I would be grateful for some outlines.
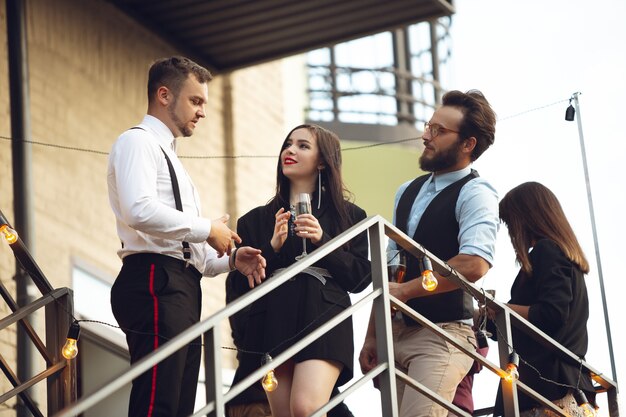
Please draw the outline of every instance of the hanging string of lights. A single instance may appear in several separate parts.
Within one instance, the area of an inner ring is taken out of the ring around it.
[[[585,413],[591,413],[590,417],[594,415],[593,407],[589,404],[584,393],[579,387],[561,383],[544,377],[539,370],[519,356],[512,346],[506,343],[510,350],[509,360],[506,369],[502,371],[501,378],[508,382],[516,381],[519,377],[518,369],[520,360],[527,366],[534,370],[543,381],[572,389],[579,406],[583,407]],[[56,299],[72,320],[67,336],[67,340],[61,351],[63,356],[70,361],[78,355],[78,347],[77,343],[80,333],[80,322],[100,324],[132,333],[158,337],[164,340],[169,340],[170,338],[150,332],[144,332],[127,329],[103,321],[86,319],[78,319]],[[281,342],[270,351],[275,351],[285,344],[299,337],[311,327],[317,323],[326,314],[321,314],[291,337]],[[275,390],[278,384],[273,368],[264,377],[262,381],[263,388],[269,392]],[[429,274],[434,281],[436,289],[436,279],[432,273],[432,261],[424,255],[420,260],[420,266],[422,277]],[[266,352],[249,351],[235,347],[222,347],[223,349],[234,350],[241,353],[258,355],[262,357],[262,365],[272,361],[272,357]],[[0,231],[7,242],[15,242],[18,234],[6,224],[0,226]],[[483,308],[478,323],[478,333],[483,333],[486,344],[486,312]],[[483,299],[475,298],[479,305],[485,306],[485,290],[481,288]],[[450,272],[443,276],[449,276],[456,271],[449,264],[445,263]],[[583,359],[579,357],[579,380],[582,373]],[[326,313],[343,301],[342,299],[327,308]],[[371,276],[370,272],[362,278],[357,287]],[[500,337],[505,337],[495,322],[495,327]],[[471,293],[466,283],[460,281],[470,295]],[[429,289],[427,284],[421,283],[426,290],[431,291],[435,288]],[[344,298],[350,297],[347,293]],[[479,345],[482,343],[479,336]]]
[[[506,369],[501,376],[505,381],[512,382],[519,378],[518,366],[520,360],[535,371],[541,379],[549,383],[570,388],[574,391],[577,403],[582,407],[586,415],[594,416],[593,407],[589,404],[583,391],[576,387],[554,381],[543,377],[537,369],[518,355],[512,346],[507,343],[511,353]],[[66,309],[67,314],[73,321],[69,329],[66,342],[62,349],[62,355],[68,360],[76,357],[78,353],[77,343],[80,333],[80,322],[87,322],[100,324],[130,332],[158,337],[167,340],[164,336],[152,333],[135,331],[130,329],[123,329],[118,326],[98,320],[77,319]],[[419,262],[422,281],[422,286],[428,291],[434,291],[438,283],[434,275],[431,260],[424,255]],[[108,152],[84,148],[60,145],[35,141],[24,141],[31,144],[64,150],[89,153],[106,156]],[[234,155],[232,156],[179,156],[184,159],[234,159],[257,158],[275,158],[275,155]],[[352,147],[341,149],[345,152],[420,140],[421,137],[410,138]],[[479,346],[487,346],[487,335],[486,326],[487,318],[484,309],[478,324],[477,337]],[[1,224],[0,233],[9,244],[16,242],[18,238],[17,232],[7,224]],[[263,379],[262,383],[265,391],[273,391],[278,385],[274,370],[270,370]],[[325,315],[323,313],[291,337],[279,343],[272,351],[300,336]],[[569,100],[565,99],[518,113],[498,120],[502,121],[510,119],[559,104]],[[225,349],[235,350],[242,353],[254,354],[262,356],[262,364],[270,363],[272,359],[268,352],[253,352],[238,348],[221,347]],[[583,359],[579,357],[579,380],[583,367]],[[449,271],[448,276],[456,270],[446,263],[445,264]],[[0,139],[11,141],[15,139],[0,135]],[[566,120],[572,120],[569,108]],[[370,273],[362,279],[361,283],[370,278]],[[328,309],[335,307],[344,300],[340,300]],[[501,331],[496,324],[496,331],[502,336]],[[481,306],[484,300],[476,299]],[[469,290],[465,283],[460,282]],[[347,293],[344,297],[350,297]],[[486,290],[482,289],[484,295]]]
[[[25,143],[29,143],[33,145],[41,146],[63,150],[88,153],[105,156],[108,156],[109,152],[80,147],[63,145],[32,140],[24,140]],[[253,159],[276,158],[276,155],[184,155],[180,155],[179,158],[193,160],[198,159],[202,160],[211,159]],[[421,137],[413,137],[390,141],[385,141],[363,145],[343,148],[341,152],[355,151],[378,147],[398,144],[421,140]],[[518,117],[563,103],[572,99],[568,98],[513,114],[502,118],[498,118],[498,122],[509,120]],[[0,139],[7,141],[12,141],[16,139],[8,136],[0,135]]]

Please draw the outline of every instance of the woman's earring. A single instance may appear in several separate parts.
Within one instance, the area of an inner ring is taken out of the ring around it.
[[[321,191],[322,193],[321,186],[321,180],[322,182],[321,175],[321,169],[318,169],[318,203],[317,208],[319,211],[321,204]]]

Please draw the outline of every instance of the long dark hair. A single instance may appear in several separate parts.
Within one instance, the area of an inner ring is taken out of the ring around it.
[[[322,190],[322,200],[326,199],[331,208],[337,215],[331,217],[335,220],[333,233],[337,234],[347,229],[351,223],[350,214],[347,203],[352,196],[343,183],[341,170],[342,162],[340,140],[336,134],[320,126],[312,124],[302,124],[292,129],[287,135],[281,146],[277,167],[277,175],[276,192],[269,204],[275,212],[281,207],[289,206],[290,188],[290,180],[284,174],[282,170],[281,155],[287,141],[295,130],[306,129],[317,139],[320,161],[326,167],[321,170]],[[313,195],[314,206],[318,195]],[[316,183],[316,194],[319,187]]]
[[[514,188],[508,192],[499,204],[499,215],[501,219],[507,226],[510,238],[515,251],[517,260],[524,272],[532,273],[528,252],[533,243],[543,238],[554,241],[570,261],[577,265],[585,273],[589,273],[589,265],[572,228],[563,211],[562,207],[554,193],[542,184],[535,182],[526,182]]]

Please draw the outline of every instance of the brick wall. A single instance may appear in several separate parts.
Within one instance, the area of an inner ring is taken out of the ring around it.
[[[112,281],[119,270],[120,262],[115,252],[118,246],[114,218],[109,207],[106,186],[106,155],[119,133],[140,121],[146,110],[146,93],[147,69],[155,58],[175,54],[175,50],[105,1],[29,0],[27,6],[32,137],[35,141],[75,148],[71,150],[39,145],[32,146],[35,259],[54,287],[71,286],[72,265],[76,262],[93,266]],[[184,163],[200,192],[205,216],[215,218],[230,209],[233,228],[237,217],[251,208],[266,202],[273,193],[278,148],[291,123],[300,122],[286,116],[282,101],[285,94],[293,93],[283,89],[286,67],[283,60],[215,77],[209,88],[210,101],[207,107],[207,118],[200,123],[193,137],[179,141],[179,155],[208,156],[202,159],[183,159]],[[13,222],[12,199],[11,146],[9,141],[0,138],[0,209]],[[203,315],[207,316],[224,305],[224,276],[203,280],[204,302]],[[0,59],[0,82],[5,93],[0,95],[0,136],[10,137],[7,61]],[[13,258],[6,246],[0,246],[0,280],[13,292]],[[0,332],[0,353],[15,368],[15,328]],[[6,56],[6,34],[5,3],[0,0],[0,52]],[[225,159],[227,150],[237,155],[271,155],[272,158]],[[234,366],[234,354],[225,350],[224,366]],[[222,328],[224,345],[231,345],[228,326],[226,322]],[[3,379],[0,387],[4,393],[12,387]],[[3,317],[9,313],[3,302],[0,308]],[[43,332],[43,319],[37,321],[38,331]],[[235,176],[226,182],[226,174]],[[303,91],[293,91],[294,95],[301,95]]]

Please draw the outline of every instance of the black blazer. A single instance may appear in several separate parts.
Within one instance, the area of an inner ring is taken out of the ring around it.
[[[242,240],[242,246],[251,246],[262,250],[262,254],[267,261],[266,276],[270,277],[276,269],[288,267],[295,262],[295,257],[302,252],[302,239],[296,236],[289,236],[279,253],[275,253],[270,244],[275,221],[275,212],[270,204],[255,208],[240,218],[237,224],[237,231]],[[368,238],[365,232],[351,241],[349,248],[340,248],[314,265],[320,267],[328,269],[333,277],[333,281],[344,290],[350,292],[359,292],[366,288],[371,282],[371,266],[368,257]],[[322,240],[319,246],[329,241],[339,233],[333,232],[333,219],[337,214],[332,211],[328,204],[323,204],[318,210],[314,201],[313,208],[313,214],[318,220],[324,232]],[[349,202],[350,216],[349,227],[366,218],[365,210]],[[249,290],[246,277],[234,270],[233,277],[237,293],[242,294]],[[318,248],[307,239],[307,252],[311,253]]]
[[[299,329],[316,320],[314,315],[320,312],[335,314],[350,306],[349,292],[357,292],[366,288],[371,281],[371,266],[368,257],[368,233],[362,233],[350,242],[349,246],[338,249],[314,265],[328,270],[332,276],[324,286],[313,277],[295,278],[308,287],[307,295],[298,308],[311,311],[311,316],[303,318],[301,313],[297,319],[290,301],[292,294],[283,292],[273,296],[278,290],[254,303],[247,311],[242,312],[231,321],[235,346],[248,351],[271,351],[272,356],[279,353],[271,350],[281,338],[282,329],[293,327]],[[270,244],[275,222],[275,209],[269,204],[255,208],[239,219],[236,229],[244,245],[260,248],[267,262],[266,275],[268,280],[277,269],[287,267],[295,263],[295,257],[302,252],[302,239],[290,233],[279,253],[275,253]],[[331,358],[345,364],[338,384],[344,383],[352,377],[354,351],[351,320],[346,320],[337,328],[332,330],[325,341],[323,336],[317,341],[318,347],[307,353],[309,357],[320,354],[319,358]],[[322,206],[318,209],[314,198],[313,213],[324,230],[321,246],[342,231],[332,231],[336,213],[322,199]],[[231,300],[249,291],[247,278],[234,270],[227,278],[227,300]],[[260,365],[260,359],[253,354],[238,353],[239,365],[233,383],[237,383]],[[348,224],[352,226],[367,217],[364,210],[348,202],[350,217]],[[307,252],[314,252],[318,247],[307,240]],[[246,402],[245,392],[232,403]],[[281,346],[281,351],[298,340],[297,338]],[[250,397],[259,396],[252,393],[247,393]]]
[[[584,358],[588,345],[587,321],[589,316],[589,303],[583,272],[567,258],[555,242],[544,238],[535,244],[529,255],[533,273],[529,275],[520,270],[512,286],[510,304],[529,306],[529,321],[580,358]],[[564,358],[556,352],[543,346],[514,326],[513,331],[513,347],[520,357],[519,373],[520,380],[550,400],[555,400],[565,396],[569,388],[546,381],[540,377],[573,387],[579,387],[584,391],[590,401],[594,401],[595,394],[589,373],[584,373],[579,377],[579,367],[577,363]],[[532,399],[519,392],[520,410],[528,410],[537,404]],[[502,412],[501,405],[501,391],[496,402],[496,415]],[[532,365],[539,373],[527,365],[524,361]]]

